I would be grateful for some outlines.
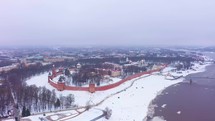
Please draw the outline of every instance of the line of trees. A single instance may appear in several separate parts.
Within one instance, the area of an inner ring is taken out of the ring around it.
[[[44,87],[37,87],[34,85],[29,86],[25,85],[22,85],[22,87],[12,92],[15,96],[15,100],[17,101],[20,111],[22,108],[22,116],[28,116],[32,113],[30,112],[37,112],[50,111],[58,109],[64,109],[69,108],[72,106],[73,106],[75,99],[73,94],[70,94],[66,96],[62,96],[62,95],[59,97],[57,96],[55,90],[50,91],[50,90]],[[7,112],[12,109],[12,108],[15,103],[12,96],[10,92],[10,89],[6,88],[6,85],[1,85],[0,88],[0,117],[7,115]]]
[[[8,87],[6,86],[4,82],[3,83],[0,87],[0,116],[3,117],[7,111],[9,109],[10,105],[13,101],[11,94]]]

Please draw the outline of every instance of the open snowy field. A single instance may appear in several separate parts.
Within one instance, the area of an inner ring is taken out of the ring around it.
[[[103,113],[99,109],[103,110],[107,107],[112,109],[112,115],[109,121],[140,121],[144,119],[147,115],[148,107],[150,103],[161,91],[167,87],[178,83],[184,80],[181,78],[173,81],[169,80],[166,80],[164,76],[158,74],[157,72],[152,75],[145,75],[141,77],[134,79],[123,84],[118,87],[106,91],[91,93],[87,92],[69,91],[63,91],[61,92],[56,90],[56,94],[60,95],[74,94],[75,98],[75,103],[79,106],[85,106],[87,103],[92,105],[100,102],[99,106],[95,106],[91,109],[74,118],[68,119],[68,121],[84,121],[93,119],[97,117]],[[44,86],[51,90],[54,88],[48,84],[47,77],[48,79],[48,73],[45,73],[39,76],[33,77],[31,79],[27,80],[27,84],[30,85],[34,84],[38,86]],[[196,71],[192,70],[186,71],[182,71],[181,75],[185,76],[192,73],[195,73],[204,71],[206,66],[210,64],[198,65],[200,64],[195,64]],[[42,115],[36,115],[38,116],[33,116],[27,117],[34,121],[38,121],[38,117],[42,117]],[[168,73],[173,67],[168,67],[163,70],[163,72]],[[106,118],[102,118],[98,121],[106,121]],[[54,115],[54,113],[51,113],[47,115]],[[102,103],[100,103],[102,101],[104,99],[106,100]],[[119,91],[121,93],[114,94]],[[67,113],[65,112],[58,112],[61,113]],[[171,73],[174,75],[175,73]],[[53,117],[56,118],[58,117]]]

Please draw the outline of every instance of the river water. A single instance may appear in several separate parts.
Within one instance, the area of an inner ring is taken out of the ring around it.
[[[207,71],[194,74],[188,75],[183,82],[171,86],[162,91],[161,95],[159,95],[153,100],[152,104],[158,105],[155,108],[155,112],[154,116],[157,116],[162,117],[167,121],[215,121],[215,64],[213,64],[207,67],[206,66],[206,70]],[[215,60],[215,54],[209,53],[206,54]],[[189,82],[191,78],[193,82],[191,85]]]

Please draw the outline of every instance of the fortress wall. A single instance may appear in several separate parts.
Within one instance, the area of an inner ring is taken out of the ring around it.
[[[93,92],[98,91],[103,91],[111,89],[116,87],[127,81],[129,81],[136,78],[144,75],[153,73],[154,72],[158,72],[167,66],[168,65],[163,65],[162,68],[157,68],[159,69],[152,70],[145,72],[138,73],[125,78],[126,79],[123,79],[120,81],[113,84],[108,85],[104,86],[94,87],[96,86],[92,87],[83,87],[71,86],[67,86],[63,83],[55,83],[51,81],[54,77],[52,75],[48,80],[49,82],[51,86],[52,86],[61,91],[65,90],[80,91],[89,91],[93,93]],[[61,74],[62,73],[57,73],[57,75]],[[95,89],[92,89],[93,88]],[[92,90],[94,91],[91,91]]]

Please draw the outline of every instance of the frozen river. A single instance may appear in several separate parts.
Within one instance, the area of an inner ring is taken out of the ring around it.
[[[164,118],[165,120],[170,121],[215,121],[215,114],[214,116],[215,108],[215,64],[214,64],[207,67],[205,72],[201,72],[199,73],[188,75],[183,82],[180,83],[169,87],[162,91],[162,95],[157,96],[153,104],[157,105],[154,116],[160,116]],[[193,81],[192,85],[188,84],[190,79],[194,80]],[[210,54],[211,58],[215,59],[215,54]]]

